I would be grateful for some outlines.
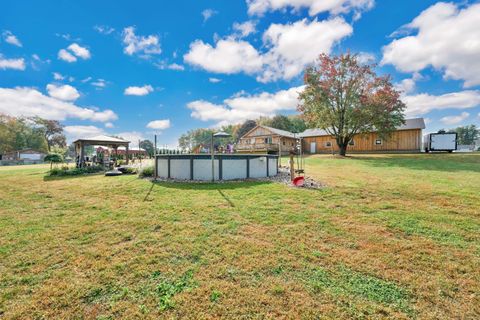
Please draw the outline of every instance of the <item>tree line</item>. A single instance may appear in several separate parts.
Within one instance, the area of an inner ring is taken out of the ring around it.
[[[302,118],[297,115],[292,115],[288,116],[282,115],[276,115],[272,118],[266,117],[262,117],[252,120],[247,120],[243,123],[232,125],[227,125],[217,129],[205,128],[194,129],[189,131],[181,136],[178,141],[180,148],[186,150],[193,150],[202,145],[209,146],[211,142],[211,137],[213,133],[220,131],[226,132],[230,134],[230,137],[226,138],[216,139],[215,144],[226,144],[238,142],[241,137],[258,125],[262,125],[295,133],[303,132],[307,128],[305,123]]]
[[[0,114],[0,154],[26,149],[33,149],[45,153],[58,152],[60,148],[62,152],[66,152],[67,148],[66,138],[63,132],[63,126],[59,121],[53,120],[48,120],[38,117],[32,117],[26,118],[9,116],[4,114]]]

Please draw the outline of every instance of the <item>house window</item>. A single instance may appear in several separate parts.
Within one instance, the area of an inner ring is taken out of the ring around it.
[[[333,144],[329,141],[328,140],[325,144],[325,147],[331,147],[332,145]]]
[[[266,137],[268,138],[264,138],[264,143],[267,144],[271,144],[272,142],[272,137]]]
[[[354,146],[355,144],[354,140],[352,140],[354,139],[350,140],[348,144],[351,146]]]
[[[375,141],[375,145],[382,145],[382,139],[376,139]]]
[[[286,144],[286,142],[284,140],[283,143],[284,147]]]

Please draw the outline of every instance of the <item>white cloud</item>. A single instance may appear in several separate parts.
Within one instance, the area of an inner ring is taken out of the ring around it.
[[[153,64],[159,69],[162,70],[170,69],[169,70],[183,71],[185,68],[184,66],[176,63],[172,63],[168,64],[167,62],[163,61],[156,63]]]
[[[64,131],[67,137],[67,141],[70,143],[78,139],[83,138],[88,138],[100,135],[104,135],[107,133],[101,128],[97,128],[99,127],[88,125],[90,126],[78,125],[74,125],[72,126],[66,126],[64,127]]]
[[[367,52],[359,52],[357,56],[357,59],[360,64],[370,64],[375,62],[376,60],[376,58],[374,54]]]
[[[0,88],[0,113],[4,113],[13,116],[23,116],[27,117],[34,116],[39,116],[46,119],[57,120],[63,121],[68,118],[104,122],[116,120],[117,116],[112,110],[96,111],[95,107],[86,108],[77,106],[71,102],[62,101],[56,98],[45,95],[33,88],[25,87],[17,87],[15,88]]]
[[[58,58],[62,60],[70,63],[75,62],[77,61],[77,57],[86,60],[86,59],[90,59],[91,55],[90,51],[85,47],[83,47],[77,44],[78,43],[74,43],[70,45],[65,49],[60,49],[58,53]]]
[[[141,36],[135,35],[135,27],[132,26],[124,28],[123,33],[124,53],[128,55],[132,55],[137,53],[144,57],[148,57],[152,54],[161,54],[161,49],[159,39],[159,37],[155,35]]]
[[[114,124],[111,122],[107,122],[103,125],[107,128],[114,128]]]
[[[103,79],[97,79],[97,80],[91,83],[91,85],[96,87],[98,89],[102,89],[106,87],[107,83],[107,81]],[[85,78],[84,80],[86,80]],[[90,79],[91,81],[91,78]]]
[[[25,70],[26,66],[25,65],[25,61],[23,58],[15,59],[7,59],[2,57],[4,56],[0,54],[0,69],[3,70],[9,69],[18,70]]]
[[[60,49],[58,53],[58,59],[65,61],[70,63],[78,61],[77,60],[77,58],[69,52],[68,51],[64,49]]]
[[[407,106],[406,112],[408,116],[417,116],[426,114],[433,110],[456,109],[464,109],[473,108],[480,105],[480,90],[465,90],[467,91],[454,92],[441,95],[432,95],[424,93],[420,94],[403,96],[402,100]]]
[[[153,87],[150,85],[145,85],[141,87],[136,86],[132,86],[128,87],[124,90],[124,94],[126,95],[130,95],[141,96],[147,95],[152,92],[153,92]]]
[[[302,8],[308,8],[310,16],[313,16],[323,12],[328,12],[332,14],[344,14],[353,11],[357,13],[357,14],[361,12],[372,8],[374,4],[374,0],[247,0],[248,12],[251,15],[262,15],[268,11],[283,10],[291,7],[294,11],[298,11]]]
[[[459,115],[453,116],[446,116],[441,118],[440,121],[445,124],[448,125],[453,125],[458,124],[462,122],[467,119],[470,115],[468,112],[463,112]]]
[[[342,39],[353,33],[353,28],[342,18],[338,18],[320,21],[315,20],[310,22],[305,19],[292,24],[280,25],[282,24],[272,24],[263,35],[264,42],[270,49],[264,58],[267,66],[263,73],[258,79],[263,82],[273,81],[279,79],[289,79],[301,73],[306,66],[311,63],[322,53],[329,54],[333,46]]]
[[[480,4],[473,4],[462,9],[459,4],[439,2],[425,10],[403,29],[412,32],[417,30],[417,35],[409,35],[393,41],[383,48],[383,55],[382,64],[392,64],[399,70],[405,72],[413,72],[422,70],[430,66],[441,71],[446,79],[464,80],[464,87],[472,87],[480,84],[480,41]]]
[[[92,76],[91,78],[90,76],[86,78],[81,80],[82,83],[86,83],[92,80]]]
[[[65,77],[61,74],[57,72],[53,72],[54,81],[55,80],[56,80],[60,81],[65,79]]]
[[[169,119],[165,119],[163,120],[155,120],[148,123],[146,127],[151,129],[160,130],[164,130],[170,128],[171,124],[171,123]]]
[[[255,119],[261,116],[273,116],[278,112],[282,111],[295,110],[298,103],[298,93],[303,90],[303,86],[291,88],[287,90],[282,90],[275,93],[269,93],[265,92],[254,95],[247,95],[243,92],[224,100],[222,104],[216,104],[203,100],[198,100],[188,103],[187,107],[192,110],[191,116],[202,121],[215,121],[217,126],[235,123],[239,123],[248,119]]]
[[[402,80],[400,83],[396,83],[394,88],[402,93],[402,95],[409,94],[415,91],[416,87],[416,82],[423,79],[423,77],[420,73],[416,72],[415,72],[411,78],[407,78]]]
[[[64,85],[58,86],[54,84],[48,84],[46,88],[48,93],[51,97],[65,101],[73,101],[79,98],[80,96],[79,92],[72,86],[68,85]]]
[[[352,27],[342,18],[334,18],[329,20],[319,21],[315,20],[310,22],[305,19],[292,24],[272,24],[263,35],[263,41],[268,52],[260,53],[248,42],[230,37],[218,40],[214,46],[198,40],[190,44],[190,51],[184,55],[184,60],[188,63],[212,72],[230,74],[243,72],[247,74],[257,74],[257,80],[264,82],[274,81],[280,79],[290,79],[300,74],[307,65],[312,62],[322,53],[330,53],[333,46],[345,37],[351,35],[353,31]]]
[[[68,49],[76,56],[85,60],[90,58],[91,56],[90,51],[85,47],[83,47],[77,44],[78,43],[74,43],[70,45],[69,45],[67,49]]]
[[[128,141],[130,141],[130,148],[138,148],[139,146],[139,141],[147,140],[141,132],[133,131],[129,131],[131,132],[121,132],[114,135],[122,138]]]
[[[218,13],[218,12],[212,9],[206,9],[204,10],[203,10],[201,14],[202,14],[204,21],[205,22],[211,18],[213,16]]]
[[[4,31],[3,33],[3,37],[5,41],[6,42],[13,45],[20,47],[22,47],[22,44],[16,36],[9,31]]]
[[[190,64],[201,67],[206,70],[212,72],[229,74],[243,72],[248,74],[252,74],[261,70],[263,64],[261,55],[257,51],[252,45],[245,41],[238,41],[234,39],[222,39],[217,42],[215,47],[198,40],[190,44],[190,49],[188,53],[184,55],[184,60]]]
[[[256,22],[252,21],[247,21],[243,23],[239,23],[235,22],[233,25],[233,30],[237,33],[239,37],[247,37],[247,36],[256,32]]]
[[[114,28],[104,25],[95,25],[94,28],[94,30],[101,34],[108,35],[114,32],[115,30]]]
[[[214,83],[218,83],[222,81],[222,80],[217,78],[211,77],[209,78],[209,82]]]

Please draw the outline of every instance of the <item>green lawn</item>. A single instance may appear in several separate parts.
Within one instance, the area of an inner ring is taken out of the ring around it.
[[[45,177],[48,166],[0,167],[0,319],[156,319],[160,318],[305,319],[480,319],[480,154],[420,154],[416,155],[364,155],[341,159],[330,156],[317,156],[306,159],[307,173],[326,184],[326,188],[319,190],[301,190],[274,183],[258,182],[214,184],[153,183],[132,176],[112,177],[97,175],[51,179]]]

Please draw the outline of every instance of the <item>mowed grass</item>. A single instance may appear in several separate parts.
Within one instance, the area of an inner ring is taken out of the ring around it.
[[[0,319],[152,319],[167,318],[212,319],[216,318],[249,319],[479,319],[480,313],[480,154],[419,154],[415,155],[360,155],[341,159],[330,156],[312,156],[306,160],[307,173],[328,185],[322,190],[299,190],[275,183],[255,182],[214,184],[154,183],[131,176],[107,177],[100,175],[46,179],[47,166],[0,167]]]

